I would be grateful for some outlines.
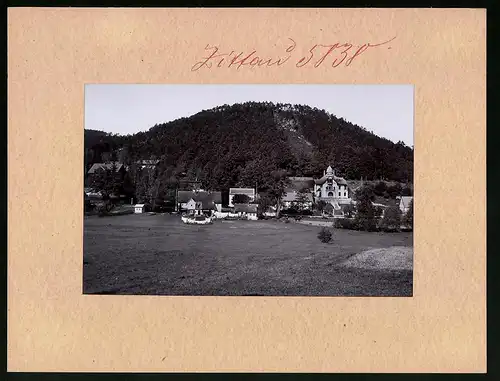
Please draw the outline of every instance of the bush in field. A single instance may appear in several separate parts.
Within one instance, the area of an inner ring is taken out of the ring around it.
[[[382,230],[387,232],[400,231],[401,225],[401,212],[398,206],[391,206],[386,209],[383,218],[381,219],[380,226]]]
[[[98,206],[97,211],[100,216],[104,216],[109,214],[109,213],[113,208],[114,206],[112,202],[108,200]]]
[[[357,230],[357,225],[355,221],[356,220],[345,218],[337,218],[339,219],[335,219],[334,225],[336,229],[337,228],[344,229]]]
[[[319,231],[318,236],[318,238],[321,242],[326,243],[330,242],[332,238],[332,233],[329,228],[324,227]]]

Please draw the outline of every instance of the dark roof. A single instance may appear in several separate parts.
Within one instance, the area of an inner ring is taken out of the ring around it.
[[[257,212],[257,204],[235,204],[234,207],[235,212],[258,213]]]
[[[286,194],[283,196],[282,200],[288,202],[293,202],[297,200],[297,197],[299,193],[293,189],[287,189],[285,190]],[[312,202],[313,200],[313,195],[310,193],[305,193],[305,198],[306,196],[305,202]]]
[[[221,192],[210,192],[202,191],[198,192],[190,191],[178,191],[178,202],[183,203],[187,202],[191,199],[194,199],[196,201],[205,201],[209,200],[215,203],[220,204],[222,203],[222,197]]]
[[[104,170],[109,169],[110,171],[113,167],[113,163],[94,163],[91,167],[87,173],[92,174],[100,170]],[[116,171],[118,171],[122,169],[126,169],[124,165],[120,163],[114,163],[116,166]]]
[[[138,164],[147,165],[156,165],[160,163],[160,160],[140,160],[135,162]]]
[[[311,177],[289,177],[290,184],[290,188],[299,191],[305,188],[309,189],[314,187],[314,179]]]
[[[346,185],[347,187],[347,183],[345,179],[341,177],[333,176],[333,180],[338,184],[341,185]],[[322,177],[322,178],[314,180],[315,184],[320,185],[324,184],[328,178],[329,176],[326,175]]]

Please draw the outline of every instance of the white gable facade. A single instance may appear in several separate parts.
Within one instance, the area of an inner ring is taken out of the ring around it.
[[[314,180],[314,196],[316,201],[322,200],[335,206],[341,204],[349,204],[351,200],[349,193],[347,182],[344,178],[335,176],[335,172],[331,166],[329,166],[322,177]]]
[[[413,199],[413,197],[409,196],[405,196],[401,197],[399,206],[402,213],[405,214],[408,212],[410,205]]]

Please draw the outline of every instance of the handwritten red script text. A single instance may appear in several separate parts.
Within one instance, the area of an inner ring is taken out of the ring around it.
[[[248,52],[238,51],[233,50],[228,53],[221,52],[218,46],[214,46],[206,45],[205,49],[206,55],[192,66],[191,71],[197,71],[204,68],[234,68],[239,69],[242,67],[267,67],[287,65],[293,64],[296,68],[312,67],[317,68],[323,65],[329,65],[334,68],[341,65],[350,66],[357,58],[370,49],[383,47],[389,49],[391,48],[389,43],[393,41],[396,37],[380,43],[365,43],[361,45],[356,45],[349,43],[335,43],[330,45],[316,44],[311,47],[306,55],[301,56],[297,55],[294,58],[294,52],[297,46],[295,40],[288,38],[290,42],[287,47],[273,57],[259,55],[256,50]]]

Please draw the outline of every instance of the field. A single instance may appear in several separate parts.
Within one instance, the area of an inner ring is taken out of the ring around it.
[[[334,229],[332,243],[322,244],[317,237],[318,227],[294,223],[271,221],[219,221],[207,226],[183,225],[178,216],[141,214],[110,217],[84,217],[83,293],[88,294],[201,295],[331,296],[412,296],[413,280],[412,264],[413,256],[413,233],[373,233]]]

